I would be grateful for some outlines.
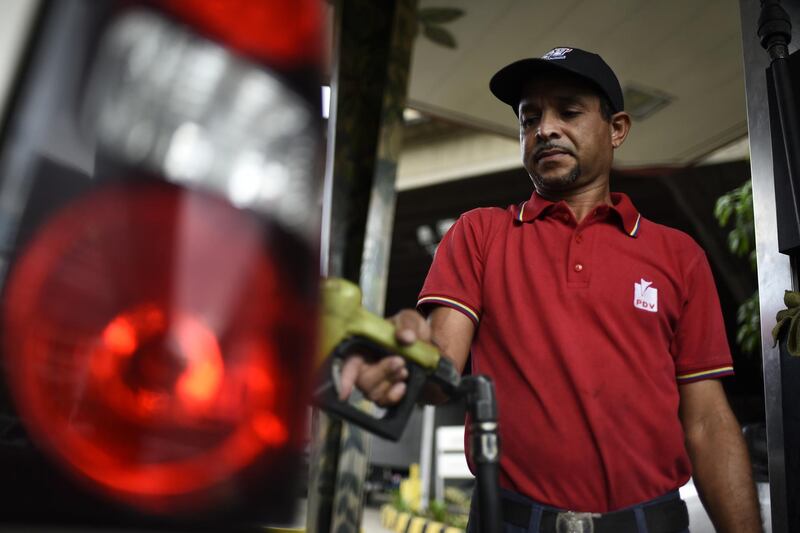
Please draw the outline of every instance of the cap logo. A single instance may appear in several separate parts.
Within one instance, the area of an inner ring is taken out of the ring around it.
[[[570,48],[555,48],[542,56],[542,59],[549,60],[557,60],[566,59],[566,54],[574,50]]]

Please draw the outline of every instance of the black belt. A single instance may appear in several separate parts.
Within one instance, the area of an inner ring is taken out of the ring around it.
[[[638,531],[635,512],[631,509],[601,514],[562,512],[543,508],[540,524],[540,533],[557,533],[577,531],[600,533],[634,533]],[[649,533],[673,533],[687,530],[689,523],[689,518],[686,504],[678,497],[666,501],[655,503],[642,507]],[[533,509],[530,505],[503,498],[502,503],[503,521],[526,530],[529,526]]]

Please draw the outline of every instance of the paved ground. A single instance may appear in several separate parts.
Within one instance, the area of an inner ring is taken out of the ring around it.
[[[363,512],[362,527],[362,533],[394,533],[393,531],[382,526],[380,518],[380,510],[376,507],[365,507]],[[291,526],[300,528],[305,526],[305,500],[302,500],[298,506],[295,523]]]

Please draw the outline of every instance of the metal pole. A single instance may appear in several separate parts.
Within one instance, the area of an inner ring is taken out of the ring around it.
[[[435,420],[435,407],[431,405],[426,405],[423,410],[423,416],[421,442],[420,449],[420,470],[421,486],[420,505],[423,510],[428,508],[430,497],[430,489],[434,440]]]
[[[405,106],[411,53],[416,27],[416,0],[395,0],[380,2],[365,0],[337,0],[335,7],[335,30],[336,46],[331,94],[329,139],[329,170],[326,174],[323,241],[325,262],[322,272],[360,282],[364,307],[377,314],[383,313],[395,200],[394,182],[402,138],[402,113]],[[306,528],[310,532],[356,533],[360,530],[364,482],[366,477],[371,438],[362,429],[315,412]]]
[[[791,22],[788,14],[777,0],[762,1],[758,32],[762,47],[767,51],[770,58],[770,69],[783,139],[792,202],[796,227],[800,228],[800,202],[798,196],[800,192],[800,127],[797,123],[797,107],[793,92],[791,74],[789,70],[788,59],[789,54],[788,45],[791,41]]]
[[[774,179],[777,183],[783,181],[789,184],[791,217],[779,223],[793,228],[784,227],[792,237],[791,244],[783,243],[781,251],[790,255],[793,261],[793,272],[797,273],[797,256],[800,249],[800,200],[800,128],[795,92],[796,84],[792,74],[800,69],[796,56],[790,58],[788,47],[792,37],[792,28],[790,16],[776,0],[762,1],[758,33],[763,48],[767,50],[771,63],[768,73],[771,77],[768,84],[771,92],[770,107],[774,108],[770,116],[777,119],[781,128],[773,130],[773,161],[781,161],[780,167],[785,171],[775,173]],[[791,356],[782,344],[780,351],[780,363],[782,386],[783,454],[785,474],[786,524],[789,531],[800,531],[800,426],[800,393],[796,386],[800,376],[800,359]]]
[[[776,533],[785,533],[792,531],[788,512],[800,504],[796,497],[788,493],[787,486],[800,472],[793,472],[787,466],[785,450],[785,425],[783,392],[787,377],[782,370],[780,350],[772,346],[771,332],[777,311],[783,307],[783,291],[794,286],[794,278],[789,257],[780,253],[778,235],[781,230],[776,212],[776,169],[773,163],[772,127],[767,94],[767,75],[770,59],[763,51],[756,29],[764,26],[759,22],[760,4],[755,0],[740,0],[745,78],[754,206],[759,293],[769,469],[772,530]],[[800,16],[800,6],[788,4],[783,7],[796,19]],[[796,51],[796,45],[790,45],[788,52]]]

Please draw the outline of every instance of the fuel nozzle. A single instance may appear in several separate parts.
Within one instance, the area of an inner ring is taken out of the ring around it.
[[[314,401],[321,408],[384,438],[396,441],[401,437],[414,407],[421,398],[424,385],[429,381],[436,382],[450,397],[457,388],[460,377],[449,359],[442,357],[437,348],[429,343],[419,340],[410,345],[402,345],[396,340],[395,327],[392,323],[373,314],[361,306],[361,292],[358,286],[344,279],[328,278],[322,282],[322,303],[321,331],[317,364],[319,381],[314,394]],[[398,404],[387,409],[382,417],[378,418],[339,398],[336,384],[338,377],[337,364],[354,352],[374,360],[394,354],[404,357],[409,374],[406,394]]]

